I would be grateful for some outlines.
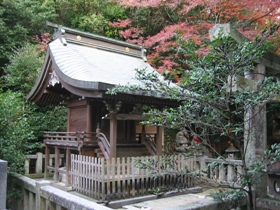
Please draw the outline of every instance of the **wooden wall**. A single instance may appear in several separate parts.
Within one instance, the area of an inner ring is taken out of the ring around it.
[[[85,98],[84,100],[74,101],[68,104],[68,121],[67,132],[95,132],[98,124],[100,128],[102,133],[104,133],[109,141],[110,131],[110,119],[102,119],[105,115],[109,113],[106,108],[104,103],[101,101],[89,101]],[[118,120],[117,125],[117,144],[131,144],[136,143],[136,133],[142,133],[142,127],[138,121],[132,120]],[[152,126],[150,127],[146,126],[146,133],[157,133],[156,127]],[[122,113],[129,113],[132,109],[133,105],[126,105],[122,111]]]
[[[80,100],[82,101],[72,102],[72,103],[68,105],[68,115],[67,124],[68,122],[67,131],[70,132],[82,132],[87,130],[87,121],[88,117],[87,108],[87,101],[85,100]]]

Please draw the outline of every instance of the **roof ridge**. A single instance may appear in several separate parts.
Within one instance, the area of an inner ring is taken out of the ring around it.
[[[92,47],[100,49],[114,52],[141,58],[146,62],[147,61],[146,56],[146,49],[142,46],[137,45],[107,37],[87,32],[84,32],[79,30],[66,27],[47,21],[46,24],[51,27],[55,28],[54,40],[55,39],[60,39],[63,45],[67,45],[67,42],[78,44],[85,46]]]

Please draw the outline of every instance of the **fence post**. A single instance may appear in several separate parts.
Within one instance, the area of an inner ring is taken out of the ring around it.
[[[200,159],[200,170],[202,170],[206,169],[205,157],[203,155]]]
[[[225,168],[223,163],[220,163],[219,166],[219,171],[218,180],[221,181],[225,181]]]
[[[27,159],[26,157],[24,166],[25,170],[25,175],[28,175],[30,172],[30,159]]]
[[[233,182],[235,175],[234,166],[230,164],[228,166],[227,178],[227,182],[231,183],[232,182]]]
[[[36,166],[36,173],[38,174],[42,173],[42,169],[43,159],[43,154],[40,152],[39,152],[35,155],[37,155]]]
[[[1,188],[0,193],[0,209],[6,209],[6,199],[7,183],[7,161],[1,160],[0,158],[0,190]]]
[[[41,195],[41,187],[45,186],[49,186],[51,185],[51,181],[45,180],[40,180],[42,181],[38,181],[36,182],[35,195],[35,206],[34,206],[36,210],[39,209],[37,210],[41,209],[45,209],[46,205],[45,207],[43,200],[42,202],[43,197],[42,199]]]

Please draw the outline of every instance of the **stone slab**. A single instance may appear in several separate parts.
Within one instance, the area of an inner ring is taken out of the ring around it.
[[[61,190],[56,188],[52,186],[45,186],[41,187],[41,196],[50,201],[56,204],[69,210],[110,210],[110,208],[101,205],[96,203],[80,197]]]
[[[1,210],[3,209],[5,210],[6,208],[6,201],[7,185],[7,162],[8,161],[0,160],[0,190],[1,188],[0,193],[0,208]]]

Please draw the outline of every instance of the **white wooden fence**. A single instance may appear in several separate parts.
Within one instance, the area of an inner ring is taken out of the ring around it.
[[[154,156],[142,157],[127,157],[112,159],[111,161],[103,158],[96,158],[78,155],[71,155],[71,180],[73,189],[81,193],[95,198],[101,200],[111,200],[144,195],[161,187],[167,188],[182,187],[192,187],[193,185],[192,178],[185,172],[193,170],[194,159],[178,155],[171,156],[167,161],[161,157]],[[148,161],[153,163],[151,167],[144,167],[142,170],[134,166],[140,163],[147,163]]]
[[[188,187],[194,186],[193,180],[190,176],[186,175],[186,170],[192,172],[204,171],[203,174],[209,178],[223,185],[232,186],[238,186],[241,177],[243,173],[242,169],[243,167],[241,160],[222,159],[218,160],[214,158],[209,158],[204,156],[198,157],[187,158],[183,156],[179,155],[170,156],[169,161],[163,161],[162,157],[153,156],[149,157],[132,157],[112,159],[111,161],[101,158],[94,158],[86,156],[71,155],[71,184],[74,190],[86,195],[102,200],[121,199],[131,197],[144,195],[159,188]],[[26,155],[25,166],[25,175],[34,177],[43,176],[45,155],[38,153],[34,155]],[[154,161],[153,167],[147,167],[143,169],[136,168],[136,164],[140,162],[144,163]],[[50,164],[54,163],[55,154],[50,154]],[[60,161],[62,167],[64,155],[60,154]]]

